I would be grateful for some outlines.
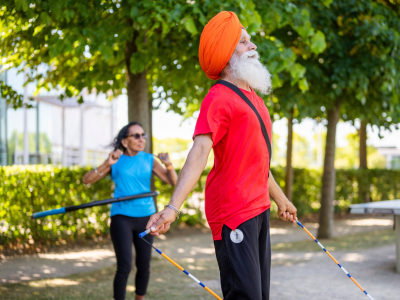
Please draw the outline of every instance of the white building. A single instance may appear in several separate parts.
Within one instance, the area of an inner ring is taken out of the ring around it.
[[[127,106],[126,97],[117,98],[112,101],[108,100],[105,95],[90,94],[83,92],[84,104],[79,104],[76,98],[65,98],[61,102],[56,91],[44,92],[34,96],[35,86],[31,84],[24,88],[24,74],[17,74],[16,70],[10,70],[5,73],[0,73],[0,79],[3,80],[15,90],[26,97],[33,97],[35,101],[34,107],[29,109],[24,108],[14,109],[6,106],[6,101],[0,98],[0,165],[21,164],[61,164],[66,166],[71,165],[98,165],[106,158],[111,150],[110,144],[120,128],[127,123]]]
[[[379,154],[385,156],[386,162],[386,168],[389,169],[400,169],[400,149],[399,149],[395,147],[379,147],[378,150]]]

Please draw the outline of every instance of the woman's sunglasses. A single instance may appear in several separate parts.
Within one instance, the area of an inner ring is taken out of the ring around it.
[[[142,137],[144,139],[148,138],[147,137],[147,134],[145,133],[141,134],[135,133],[137,134],[133,134],[126,136],[129,137],[133,137],[138,140],[139,139]]]

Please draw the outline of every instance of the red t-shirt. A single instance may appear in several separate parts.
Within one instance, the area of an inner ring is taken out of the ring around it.
[[[218,84],[212,87],[202,103],[195,129],[194,136],[208,133],[212,135],[214,155],[214,165],[207,179],[205,193],[205,209],[207,220],[212,231],[214,240],[221,240],[221,232],[224,224],[234,231],[242,223],[260,214],[271,206],[268,190],[269,158],[268,149],[257,116],[247,103],[228,87]],[[263,120],[271,141],[271,121],[268,110],[263,101],[253,90],[249,92],[242,89],[243,92],[255,106]]]

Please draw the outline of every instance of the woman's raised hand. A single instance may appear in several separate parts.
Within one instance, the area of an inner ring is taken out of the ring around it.
[[[170,160],[169,155],[168,153],[159,153],[157,156],[165,166],[168,166],[172,164]]]
[[[116,163],[120,157],[123,153],[122,151],[118,149],[118,150],[111,152],[109,155],[107,162],[110,166]]]

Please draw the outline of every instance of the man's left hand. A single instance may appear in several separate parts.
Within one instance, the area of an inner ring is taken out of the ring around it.
[[[288,200],[287,200],[283,203],[278,205],[278,217],[284,221],[289,221],[295,223],[296,223],[297,217],[297,210],[293,204]]]

